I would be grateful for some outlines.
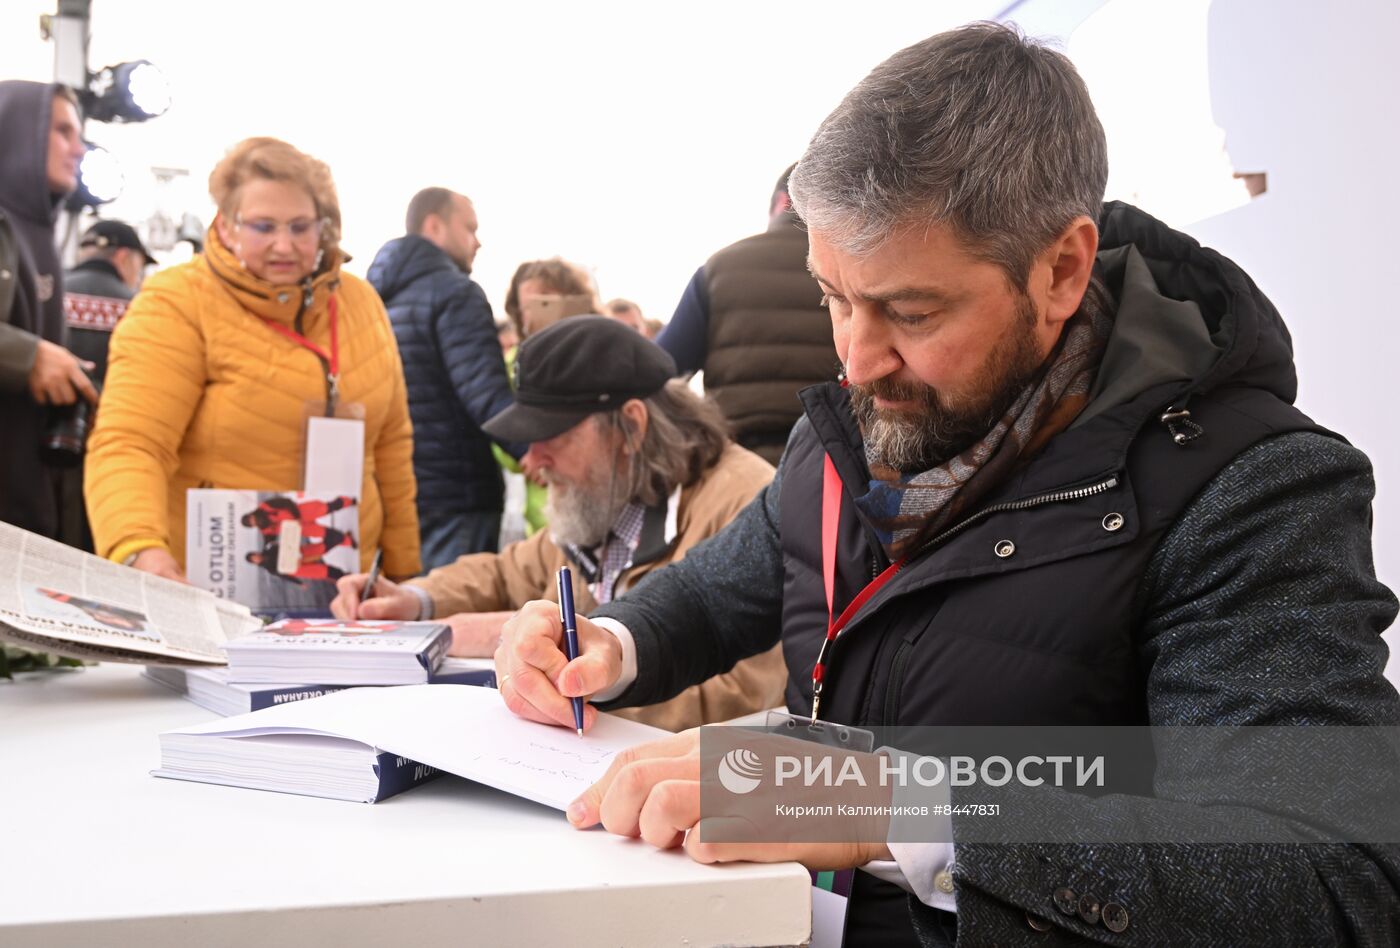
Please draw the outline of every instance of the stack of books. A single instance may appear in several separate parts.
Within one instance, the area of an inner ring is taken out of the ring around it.
[[[223,644],[229,665],[219,668],[189,668],[149,665],[144,675],[220,716],[238,716],[361,686],[421,684],[495,685],[494,663],[488,659],[456,659],[445,656],[452,639],[449,625],[430,622],[343,621],[326,619],[286,619]],[[340,799],[376,802],[437,777],[439,769],[385,750],[332,735],[313,737],[273,735],[258,743],[260,758],[249,766],[240,763],[241,742],[206,745],[196,736],[174,734],[162,736],[163,772],[200,775],[189,779],[303,793]]]
[[[452,639],[448,625],[429,622],[342,621],[322,619],[289,619],[230,641],[223,646],[229,660],[226,668],[184,668],[154,665],[146,667],[145,676],[224,717],[320,696],[354,686],[435,683],[495,686],[494,663],[489,659],[460,659],[445,656]]]

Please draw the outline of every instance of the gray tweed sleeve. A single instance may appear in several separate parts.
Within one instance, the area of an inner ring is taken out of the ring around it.
[[[772,481],[725,529],[688,551],[682,560],[648,574],[623,596],[591,612],[592,617],[612,617],[626,626],[636,643],[638,675],[632,686],[612,701],[598,705],[603,709],[646,705],[667,700],[688,687],[730,670],[738,661],[767,650],[777,643],[781,630],[783,568],[778,526],[779,501],[786,455]]]
[[[1365,454],[1337,440],[1307,432],[1271,438],[1240,455],[1195,499],[1153,555],[1138,594],[1139,638],[1152,725],[1395,725],[1400,722],[1400,700],[1383,675],[1387,652],[1380,635],[1396,616],[1396,598],[1374,575],[1371,552],[1372,471]],[[1388,844],[1286,843],[1273,844],[1017,845],[957,842],[960,818],[954,820],[959,945],[1106,943],[1121,944],[1400,945],[1400,847]],[[1273,838],[1311,840],[1306,822],[1318,812],[1303,799],[1289,810],[1266,812],[1212,798],[1211,776],[1199,771],[1164,788],[1160,774],[1174,762],[1159,759],[1157,799],[1112,795],[1095,799],[1062,793],[1042,795],[1039,817],[1062,827],[1125,820],[1145,827],[1249,821],[1278,828]],[[1118,935],[1056,910],[1053,893],[1062,887],[1117,903],[1127,911],[1127,929]],[[1048,939],[1027,925],[1028,912],[1054,925]],[[913,904],[916,927],[932,932],[930,910]]]

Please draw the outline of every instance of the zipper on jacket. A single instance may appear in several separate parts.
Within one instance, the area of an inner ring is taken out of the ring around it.
[[[954,536],[967,527],[982,520],[994,513],[1027,509],[1047,504],[1078,500],[1099,494],[1118,486],[1119,482],[1116,474],[1101,482],[1084,487],[1054,491],[1017,501],[996,504],[981,510],[938,534],[921,547],[916,555],[922,554]]]
[[[891,664],[891,669],[883,711],[883,724],[888,727],[896,725],[898,712],[902,691],[904,672],[912,646],[911,642],[903,640],[897,650]]]

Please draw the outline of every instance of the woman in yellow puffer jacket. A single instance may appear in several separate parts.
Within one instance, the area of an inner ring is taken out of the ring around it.
[[[106,385],[87,452],[85,497],[98,553],[171,578],[183,578],[186,490],[195,487],[281,491],[301,488],[307,414],[363,413],[365,460],[359,509],[361,567],[367,569],[375,548],[382,545],[384,573],[405,579],[420,572],[411,428],[401,363],[384,307],[369,283],[341,271],[339,205],[327,165],[274,138],[253,138],[236,145],[210,175],[210,191],[219,209],[202,255],[150,277],[113,333]]]

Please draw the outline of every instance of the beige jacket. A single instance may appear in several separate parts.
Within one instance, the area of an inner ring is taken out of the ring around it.
[[[558,600],[554,579],[560,566],[568,565],[564,553],[543,529],[530,538],[510,545],[499,554],[470,554],[410,582],[425,589],[433,599],[435,616],[516,609],[533,599]],[[619,594],[651,571],[683,557],[689,549],[721,530],[772,479],[773,467],[756,455],[732,443],[700,481],[680,491],[675,538],[662,557],[627,569],[617,581]],[[620,711],[619,715],[674,731],[726,720],[751,712],[781,705],[787,674],[779,646],[740,662],[731,669],[660,704]],[[574,570],[574,594],[576,609],[584,615],[598,605],[578,572]]]

